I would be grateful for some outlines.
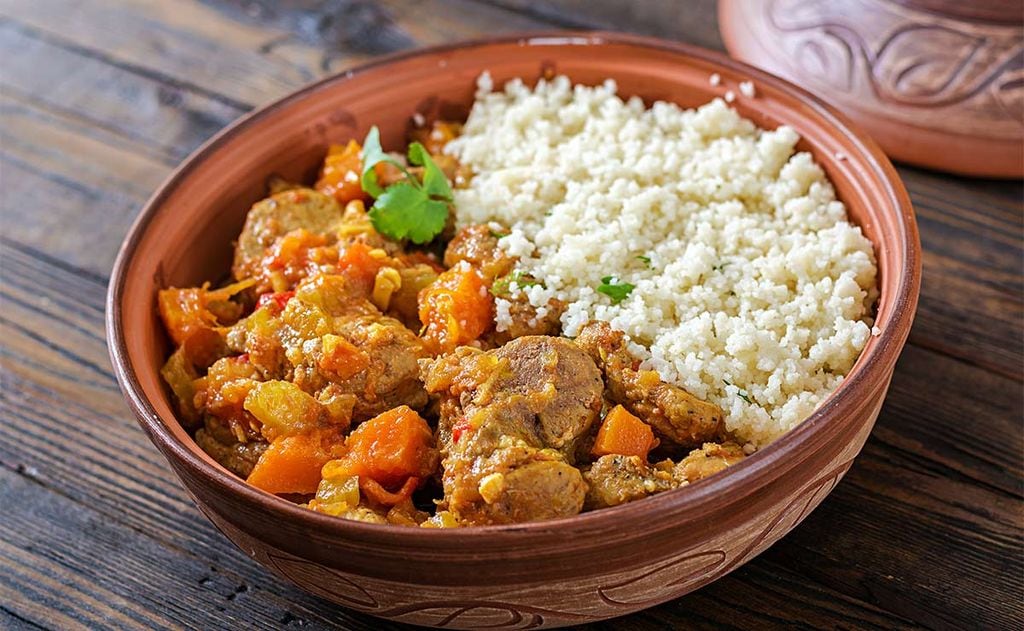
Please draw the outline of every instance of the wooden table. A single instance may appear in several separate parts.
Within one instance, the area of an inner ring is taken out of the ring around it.
[[[0,78],[2,82],[2,290],[0,328],[0,628],[281,628],[382,628],[382,622],[337,607],[284,584],[250,561],[203,519],[131,417],[111,374],[103,332],[104,292],[117,246],[146,197],[191,150],[234,118],[309,81],[394,50],[514,30],[568,27],[624,28],[721,49],[711,0],[676,5],[667,0],[637,2],[416,0],[289,2],[262,1],[0,0]],[[1024,625],[1022,545],[1022,370],[1024,366],[1021,183],[961,179],[906,167],[899,169],[915,203],[925,252],[923,289],[917,319],[878,423],[861,457],[828,500],[788,537],[748,565],[692,595],[601,628],[769,628],[793,623],[816,627],[1018,628]]]

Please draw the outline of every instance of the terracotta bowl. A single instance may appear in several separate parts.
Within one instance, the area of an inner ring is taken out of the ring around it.
[[[742,0],[719,0],[719,21],[724,41],[731,55],[798,83],[835,104],[872,135],[893,159],[964,175],[1009,178],[1024,178],[1024,17],[1019,0],[771,0],[753,3]]]
[[[243,118],[203,146],[175,172],[146,205],[126,239],[113,270],[107,306],[107,328],[116,375],[138,420],[208,518],[246,553],[282,577],[311,592],[349,608],[397,621],[457,628],[558,626],[619,616],[674,599],[738,568],[795,527],[837,485],[866,440],[881,406],[916,308],[920,275],[919,240],[910,201],[891,164],[875,144],[850,126],[845,118],[804,91],[763,72],[708,51],[669,42],[617,34],[558,32],[459,44],[394,56],[318,82]],[[155,291],[168,285],[193,285],[219,276],[229,268],[231,246],[250,204],[263,196],[266,177],[275,172],[294,178],[312,176],[329,143],[362,137],[373,123],[382,128],[385,145],[398,146],[412,113],[463,115],[473,98],[475,77],[486,68],[498,83],[517,76],[530,80],[553,70],[585,84],[616,78],[621,93],[697,106],[749,79],[757,86],[755,98],[739,97],[735,104],[741,114],[770,129],[784,122],[794,127],[832,179],[851,216],[875,244],[880,268],[879,337],[872,338],[843,385],[802,425],[744,462],[706,481],[634,503],[561,520],[510,526],[433,530],[371,525],[317,514],[246,485],[203,453],[178,423],[158,371],[169,349],[155,310]],[[714,72],[722,78],[717,88],[708,82]]]

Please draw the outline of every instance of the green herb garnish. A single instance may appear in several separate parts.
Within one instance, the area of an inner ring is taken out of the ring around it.
[[[643,262],[648,269],[652,269],[651,259],[649,256],[641,255],[637,255],[635,258]]]
[[[749,404],[754,404],[749,397],[748,393],[744,390],[737,387],[737,395]],[[727,385],[731,386],[735,385],[725,379],[721,380]]]
[[[490,229],[490,234],[492,238],[499,239],[506,237],[511,234],[506,232],[504,233],[500,232]]]
[[[624,300],[636,287],[629,283],[621,283],[613,276],[606,276],[601,279],[601,284],[595,289],[600,293],[602,293],[610,297],[613,304],[617,304]]]
[[[511,283],[516,283],[518,287],[522,288],[534,286],[544,286],[543,282],[520,270],[516,270],[511,273],[495,280],[490,289],[491,294],[498,297],[504,297],[509,295],[511,291]]]
[[[423,244],[429,242],[442,232],[447,221],[452,194],[447,178],[430,157],[424,146],[417,142],[410,144],[408,151],[409,162],[413,165],[423,167],[422,180],[413,175],[399,162],[383,151],[380,142],[379,131],[375,125],[369,132],[363,144],[363,171],[360,183],[364,191],[374,197],[375,201],[368,214],[375,229],[382,234],[395,240],[408,239],[417,244]],[[385,189],[380,186],[374,166],[386,162],[399,169],[405,176],[404,180],[391,184]]]

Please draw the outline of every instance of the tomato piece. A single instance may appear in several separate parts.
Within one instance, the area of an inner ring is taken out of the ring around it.
[[[408,477],[405,482],[397,491],[391,492],[386,489],[377,482],[371,478],[359,478],[359,487],[363,494],[374,503],[389,506],[393,506],[402,502],[411,497],[422,480],[417,477]]]
[[[463,417],[453,424],[451,433],[453,442],[458,443],[463,435],[472,429],[472,426],[468,420]]]
[[[260,295],[257,301],[257,309],[269,306],[275,313],[279,313],[283,311],[288,301],[295,295],[295,290],[281,292],[267,292]]]

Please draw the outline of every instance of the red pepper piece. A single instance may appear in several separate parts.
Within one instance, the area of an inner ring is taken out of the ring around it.
[[[270,305],[278,313],[283,311],[288,301],[295,295],[295,291],[286,291],[284,292],[268,292],[260,295],[257,302],[257,309]]]

